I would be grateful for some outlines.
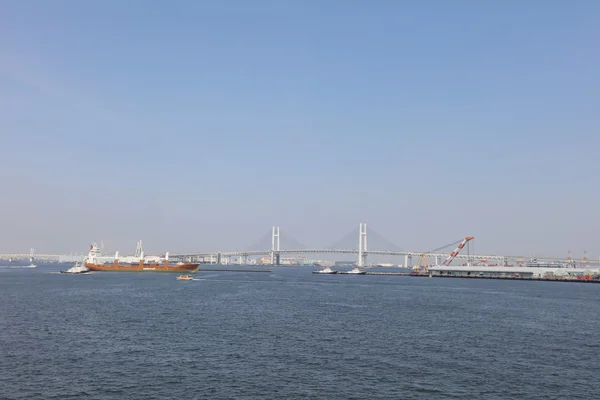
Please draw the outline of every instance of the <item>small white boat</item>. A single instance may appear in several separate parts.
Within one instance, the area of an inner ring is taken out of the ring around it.
[[[87,273],[91,271],[88,268],[83,265],[84,264],[80,262],[78,263],[77,263],[72,267],[65,271],[61,271],[61,273],[78,274]]]
[[[366,274],[366,272],[364,271],[359,270],[358,267],[355,266],[351,271],[345,272],[348,274]]]
[[[192,276],[188,274],[184,274],[179,276],[175,279],[180,280],[193,280]]]
[[[30,265],[29,265],[25,268],[36,268],[37,266],[38,265],[34,264],[34,254],[35,250],[32,248],[30,250]]]
[[[324,274],[336,274],[339,272],[337,271],[332,270],[328,267],[326,267],[322,269],[317,271],[313,271],[313,273]]]

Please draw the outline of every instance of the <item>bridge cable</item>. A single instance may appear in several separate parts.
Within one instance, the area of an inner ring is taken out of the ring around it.
[[[446,245],[427,252],[423,253],[424,254],[434,253],[444,249],[448,247],[456,245],[460,243],[464,239],[460,239],[460,240],[454,242]]]

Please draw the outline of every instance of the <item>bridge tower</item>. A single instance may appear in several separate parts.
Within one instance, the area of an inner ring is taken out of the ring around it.
[[[272,237],[271,260],[271,265],[279,265],[280,253],[280,230],[278,226],[277,227],[273,226],[272,229]]]
[[[367,227],[366,223],[361,223],[359,226],[359,239],[358,262],[358,267],[364,267],[367,262]]]

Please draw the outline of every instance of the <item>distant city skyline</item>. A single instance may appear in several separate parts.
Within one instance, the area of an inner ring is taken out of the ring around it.
[[[273,227],[310,246],[328,246],[363,223],[407,251],[424,251],[473,235],[477,253],[566,257],[569,250],[579,258],[585,249],[594,260],[600,255],[599,164],[600,55],[598,49],[600,3],[538,2],[411,1],[405,2],[230,1],[224,2],[67,1],[35,2],[3,1],[0,14],[0,144],[4,168],[0,169],[0,252],[85,252],[92,241],[104,239],[107,248],[134,252],[136,240],[142,239],[147,253],[205,251],[249,247]]]

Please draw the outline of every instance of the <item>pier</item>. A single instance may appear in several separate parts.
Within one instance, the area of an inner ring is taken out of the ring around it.
[[[229,269],[221,268],[217,269],[209,268],[198,268],[197,271],[208,272],[248,272],[265,273],[269,273],[273,271],[271,270],[267,270],[247,269]]]
[[[474,279],[485,279],[527,281],[564,282],[589,283],[600,283],[600,269],[562,268],[542,268],[538,267],[512,268],[476,267],[478,266],[467,267],[464,266],[460,267],[432,267],[428,272],[403,272],[363,271],[360,273],[350,273],[346,271],[336,271],[331,274],[340,275],[398,276],[421,278],[451,278]]]
[[[489,276],[467,275],[433,275],[430,277],[437,278],[452,278],[475,279],[485,279],[508,280],[531,281],[559,282],[591,283],[600,284],[600,276],[585,279],[571,278],[562,278],[540,277],[499,276]],[[419,276],[426,277],[429,275],[411,275],[414,276]]]
[[[367,271],[366,270],[365,275],[374,275],[393,276],[411,276],[411,273],[409,272],[379,272],[371,271]]]

